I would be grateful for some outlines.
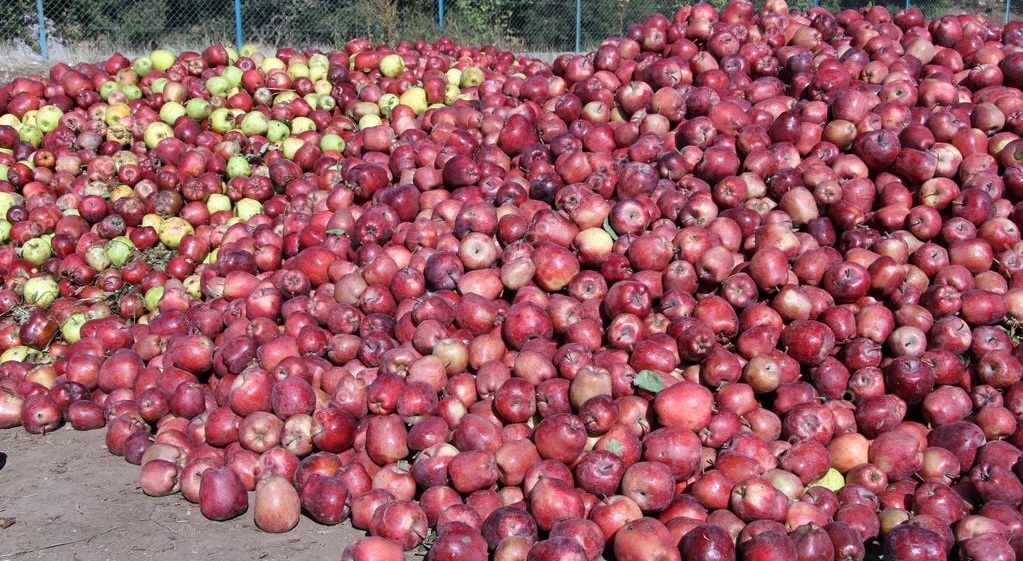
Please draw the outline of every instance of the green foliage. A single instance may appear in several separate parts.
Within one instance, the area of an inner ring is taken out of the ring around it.
[[[5,0],[0,3],[0,34],[8,41],[19,39],[34,45],[37,32],[35,23],[37,22],[35,4],[34,0]]]

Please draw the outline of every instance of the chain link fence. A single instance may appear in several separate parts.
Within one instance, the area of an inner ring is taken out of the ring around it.
[[[672,16],[683,0],[341,0],[45,0],[0,0],[0,36],[6,40],[7,55],[59,60],[84,60],[99,58],[117,49],[130,55],[159,47],[178,49],[200,48],[213,43],[253,43],[271,46],[334,47],[353,37],[365,36],[377,41],[392,44],[402,40],[433,39],[445,35],[462,44],[494,44],[521,52],[554,53],[591,49],[604,37],[623,34],[628,26],[657,11]],[[920,0],[912,2],[930,17],[962,11],[982,14],[996,21],[1023,17],[1023,0]],[[793,7],[807,8],[816,2],[834,11],[862,6],[861,0],[789,0]],[[909,4],[902,0],[884,0],[870,3],[886,5],[893,14]]]

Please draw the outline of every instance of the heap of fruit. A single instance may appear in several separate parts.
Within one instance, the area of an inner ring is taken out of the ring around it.
[[[1023,555],[1023,347],[1019,343],[1023,296],[1023,23],[995,24],[975,15],[947,15],[928,22],[919,9],[790,10],[783,0],[732,0],[719,11],[705,3],[650,17],[590,52],[543,62],[491,48],[462,48],[445,39],[376,47],[359,38],[332,52],[222,48],[53,66],[48,76],[18,77],[0,90],[0,425],[44,434],[68,423],[78,430],[105,429],[109,451],[141,466],[141,489],[153,496],[180,493],[213,520],[253,513],[256,526],[267,532],[289,531],[303,514],[322,524],[350,523],[371,535],[346,546],[342,559],[387,561],[426,545],[428,559],[569,560],[859,560],[874,542],[899,561],[959,559],[1010,560]]]

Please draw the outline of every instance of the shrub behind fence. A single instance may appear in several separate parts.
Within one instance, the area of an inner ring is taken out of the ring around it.
[[[444,34],[464,44],[494,44],[521,52],[552,53],[592,49],[604,37],[622,34],[628,26],[659,10],[670,16],[685,2],[676,0],[342,0],[65,0],[5,0],[0,3],[0,34],[10,46],[32,51],[47,60],[56,46],[67,52],[145,51],[160,46],[175,48],[195,48],[214,43],[255,43],[274,46],[338,46],[353,37],[366,36],[376,41],[392,44],[400,40],[434,39]],[[965,11],[984,15],[995,22],[1023,16],[1023,0],[971,0],[963,4],[947,0],[872,1],[886,6],[894,13],[912,2],[930,17]],[[861,0],[790,0],[792,6],[806,8],[817,3],[833,11],[861,6]]]

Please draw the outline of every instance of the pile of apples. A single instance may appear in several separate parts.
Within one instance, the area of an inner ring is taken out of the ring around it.
[[[287,532],[305,515],[324,526],[349,521],[370,535],[345,546],[341,559],[391,561],[422,547],[430,560],[859,560],[875,545],[899,561],[1010,560],[1023,556],[1023,330],[1023,22],[998,25],[976,15],[947,15],[928,21],[919,9],[793,10],[782,0],[731,0],[719,11],[707,3],[653,15],[587,53],[561,55],[549,63],[496,49],[459,47],[447,39],[376,45],[358,38],[333,51],[223,47],[67,65],[0,85],[0,428],[105,430],[109,452],[141,466],[141,488],[153,497],[180,493],[214,521],[250,514],[263,532]]]

